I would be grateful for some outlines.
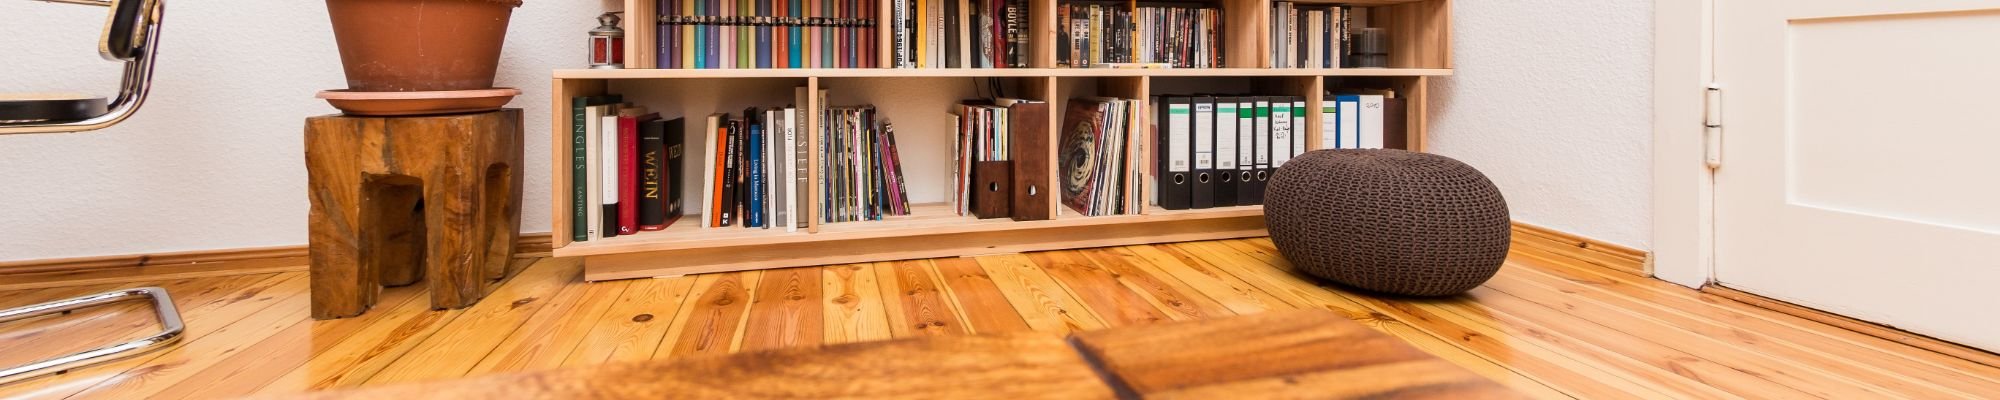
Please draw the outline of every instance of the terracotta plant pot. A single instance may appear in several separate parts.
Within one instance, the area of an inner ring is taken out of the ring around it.
[[[511,12],[522,4],[521,0],[326,0],[327,6],[350,91],[375,92],[441,91],[485,89],[492,85]]]

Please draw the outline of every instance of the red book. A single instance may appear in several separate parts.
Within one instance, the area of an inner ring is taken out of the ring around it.
[[[637,216],[638,198],[638,160],[637,117],[647,113],[643,107],[627,107],[619,110],[616,129],[619,149],[618,160],[618,184],[619,190],[617,228],[619,235],[629,235],[638,232]]]

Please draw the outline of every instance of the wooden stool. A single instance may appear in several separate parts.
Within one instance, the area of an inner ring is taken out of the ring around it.
[[[515,108],[482,113],[410,117],[368,117],[333,115],[308,118],[304,136],[311,205],[309,238],[312,317],[319,320],[360,315],[374,304],[382,286],[404,286],[428,277],[432,308],[461,308],[475,303],[488,292],[490,283],[505,277],[518,233],[522,187],[522,112]]]

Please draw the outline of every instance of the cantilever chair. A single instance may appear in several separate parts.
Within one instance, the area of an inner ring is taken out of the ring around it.
[[[18,94],[0,94],[0,135],[11,134],[88,131],[112,126],[132,115],[146,98],[159,36],[162,0],[42,0],[47,2],[102,6],[110,9],[99,50],[105,59],[125,62],[123,82],[116,98],[108,102],[105,98],[82,95]],[[163,331],[139,339],[13,367],[0,366],[0,386],[74,368],[136,355],[173,344],[180,339],[183,331],[182,321],[168,293],[157,286],[115,291],[10,309],[0,310],[0,323],[44,316],[109,303],[143,299],[150,300]]]
[[[125,62],[123,80],[117,97],[107,102],[104,97],[76,94],[0,94],[0,135],[15,134],[91,131],[114,125],[133,115],[147,97],[155,59],[163,5],[162,0],[40,0],[45,2],[101,6],[110,9],[99,46],[100,55],[108,60]]]

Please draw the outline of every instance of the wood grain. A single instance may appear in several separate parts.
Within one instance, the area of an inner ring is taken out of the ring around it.
[[[981,334],[1024,332],[1033,330],[1020,315],[1016,313],[992,278],[974,260],[966,258],[933,259],[939,278],[948,298],[952,299],[960,312],[960,318],[968,323],[971,332]]]
[[[580,281],[580,266],[572,261],[533,269],[513,278],[491,294],[492,301],[485,301],[467,308],[444,326],[439,332],[424,339],[420,345],[368,379],[368,384],[384,384],[459,377],[469,371],[510,333],[519,327],[563,290],[583,290],[572,283]]]
[[[763,271],[756,296],[751,300],[750,315],[742,342],[742,351],[750,351],[799,347],[816,347],[824,342],[824,310],[821,304],[823,271],[817,267],[806,267]]]
[[[823,293],[824,343],[831,344],[849,343],[888,339],[892,337],[889,318],[873,264],[850,264],[823,267],[823,281],[825,286]]]
[[[314,394],[303,398],[586,398],[611,399],[706,398],[748,398],[1013,399],[1026,398],[1111,399],[1113,395],[1062,339],[1037,333],[1006,336],[942,336],[916,340],[885,341],[748,353],[730,357],[703,357],[668,363],[636,363],[484,377],[472,381],[432,383],[381,388],[355,392]]]
[[[891,321],[891,332],[894,337],[903,337],[970,334],[970,330],[957,308],[943,294],[940,283],[930,271],[932,267],[928,260],[876,263],[877,280],[884,296],[884,302]]]
[[[1513,391],[1391,337],[1326,311],[1269,313],[1205,321],[1162,324],[1144,329],[1127,328],[1077,333],[1072,341],[1134,394],[1144,398],[1266,398],[1279,397],[1378,398],[1426,397],[1435,398],[1520,398]],[[1424,375],[1409,376],[1414,371]]]
[[[589,330],[561,364],[566,366],[589,365],[618,361],[634,361],[651,359],[658,351],[673,322],[679,315],[696,282],[695,276],[638,280],[631,282],[606,311],[596,319]]]
[[[357,316],[374,304],[381,285],[401,285],[424,277],[435,308],[462,308],[486,296],[489,281],[503,276],[512,254],[520,222],[522,163],[522,112],[517,108],[491,112],[442,116],[386,118],[333,115],[307,118],[304,137],[310,204],[308,253],[313,277],[313,316],[319,320]]]
[[[702,275],[696,278],[693,291],[689,293],[681,307],[684,312],[678,313],[653,358],[657,359],[702,354],[725,354],[735,351],[749,306],[751,296],[758,282],[759,271]]]

